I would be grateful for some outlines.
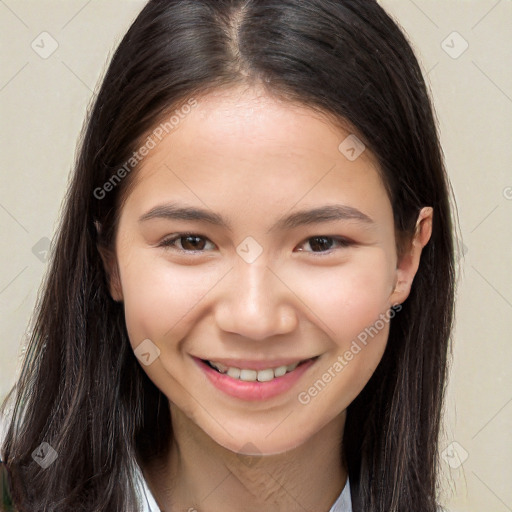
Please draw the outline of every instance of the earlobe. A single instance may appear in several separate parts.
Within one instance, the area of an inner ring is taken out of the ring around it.
[[[414,236],[408,250],[404,252],[397,265],[395,284],[394,289],[390,297],[390,301],[392,305],[403,303],[409,295],[413,280],[418,270],[422,249],[429,241],[432,233],[433,207],[424,207],[419,213]]]

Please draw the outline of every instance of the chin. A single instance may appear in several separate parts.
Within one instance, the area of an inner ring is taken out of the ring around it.
[[[223,430],[219,435],[214,435],[217,433],[208,434],[215,442],[226,449],[243,456],[265,456],[278,455],[293,450],[307,442],[309,438],[309,436],[291,437],[287,431],[283,429],[282,433],[269,434],[272,430],[266,429],[260,432],[254,431],[251,435],[247,435],[247,431],[238,433],[241,435],[234,433],[232,437]]]

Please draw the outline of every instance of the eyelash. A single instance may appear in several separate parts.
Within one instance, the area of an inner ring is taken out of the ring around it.
[[[199,254],[197,253],[208,252],[203,250],[189,250],[181,249],[175,246],[175,241],[188,237],[196,237],[212,242],[206,237],[197,233],[189,232],[185,233],[178,233],[169,238],[165,239],[157,246],[176,251],[183,254]],[[322,235],[317,235],[312,237],[308,237],[301,245],[315,239],[324,239],[331,240],[338,243],[341,249],[349,247],[355,243],[342,237]],[[335,249],[332,248],[326,251],[317,252],[311,251],[305,251],[301,250],[300,252],[307,252],[316,256],[330,255]]]

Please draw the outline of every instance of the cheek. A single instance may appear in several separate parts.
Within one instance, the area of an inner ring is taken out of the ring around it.
[[[327,335],[336,343],[343,346],[358,335],[364,328],[373,324],[389,307],[389,298],[394,275],[385,252],[375,248],[336,266],[318,267],[311,266],[307,272],[300,270],[294,275],[288,274],[288,280],[293,283],[293,289],[313,314],[312,321],[321,326]]]
[[[310,414],[323,414],[329,410],[327,419],[331,419],[353,401],[365,386],[381,360],[388,340],[390,321],[398,313],[390,309],[389,300],[394,275],[392,262],[382,250],[363,255],[349,264],[339,266],[336,270],[330,269],[325,276],[317,276],[316,282],[322,288],[311,296],[316,311],[320,312],[322,319],[335,332],[325,331],[330,335],[333,348],[307,386],[300,391],[298,399],[301,404],[306,405]]]
[[[144,339],[149,338],[162,347],[163,337],[167,340],[175,338],[179,339],[188,322],[193,316],[204,295],[215,283],[215,276],[212,272],[198,271],[197,267],[172,265],[162,258],[149,257],[143,254],[135,254],[125,266],[120,260],[121,281],[124,299],[126,324],[131,343],[134,347]]]

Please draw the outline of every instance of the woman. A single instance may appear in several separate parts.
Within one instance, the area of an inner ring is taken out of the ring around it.
[[[449,189],[429,96],[414,53],[399,28],[376,2],[351,0],[152,0],[142,10],[115,52],[87,122],[20,380],[13,389],[16,404],[0,452],[9,476],[14,504],[19,510],[64,511],[190,510],[209,511],[436,511],[437,448],[453,312],[455,275]]]

